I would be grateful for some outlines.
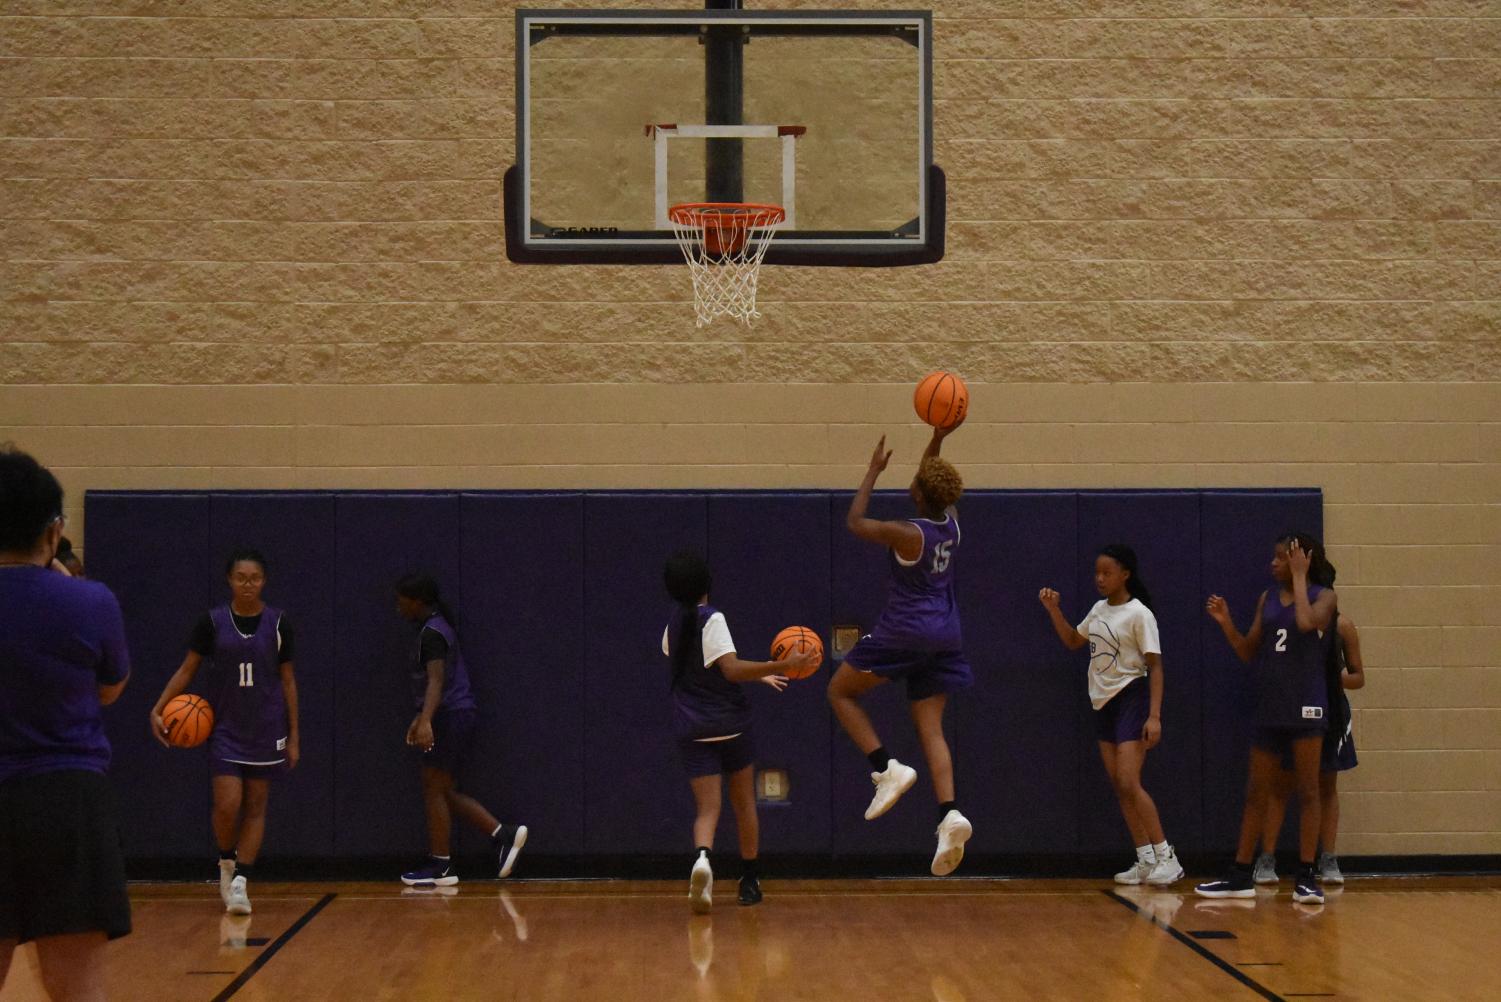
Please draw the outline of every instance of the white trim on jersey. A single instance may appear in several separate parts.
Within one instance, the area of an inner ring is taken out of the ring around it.
[[[257,762],[231,759],[226,759],[221,760],[233,764],[249,766],[265,767],[277,765],[285,763],[286,759],[283,758],[272,761]]]

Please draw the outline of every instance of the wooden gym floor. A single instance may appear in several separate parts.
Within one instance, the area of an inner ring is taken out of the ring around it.
[[[387,884],[263,884],[253,888],[254,915],[244,920],[224,916],[213,885],[137,885],[132,888],[136,932],[109,949],[112,1000],[346,1000],[605,1000],[609,1002],[772,1000],[975,1002],[994,999],[1399,999],[1501,999],[1501,878],[1355,878],[1320,908],[1293,905],[1286,878],[1277,894],[1262,890],[1254,901],[1211,901],[1195,897],[1187,881],[1171,892],[1115,887],[1103,881],[1027,880],[769,880],[761,907],[736,907],[733,881],[720,881],[712,916],[689,914],[685,882],[471,882],[443,891],[415,892]],[[30,949],[21,949],[0,1001],[40,1000]]]

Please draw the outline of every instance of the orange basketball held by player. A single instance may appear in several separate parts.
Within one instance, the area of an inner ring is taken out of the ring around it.
[[[818,663],[807,669],[790,669],[785,672],[786,677],[793,679],[800,679],[808,677],[815,673],[822,661],[824,650],[822,641],[818,634],[812,630],[802,626],[793,626],[784,629],[777,634],[772,643],[771,652],[774,659],[781,662],[795,655],[810,652],[816,654],[819,659]]]
[[[214,717],[212,709],[206,700],[199,696],[190,694],[181,694],[171,699],[163,709],[162,718],[168,742],[175,747],[187,748],[196,747],[205,742],[213,729]]]
[[[937,371],[926,376],[918,385],[914,394],[914,407],[919,418],[927,424],[936,428],[945,429],[950,428],[962,421],[966,415],[969,401],[967,386],[957,374],[945,371]]]

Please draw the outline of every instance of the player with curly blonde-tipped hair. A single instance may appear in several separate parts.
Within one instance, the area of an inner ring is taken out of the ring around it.
[[[875,795],[864,816],[870,821],[884,813],[915,783],[917,771],[889,756],[858,699],[866,692],[892,679],[905,678],[912,715],[928,762],[938,802],[937,848],[930,870],[936,876],[951,873],[963,858],[964,846],[972,832],[970,822],[957,810],[951,753],[941,725],[948,694],[973,684],[971,669],[963,654],[959,616],[953,585],[954,561],[961,539],[955,506],[963,491],[962,479],[954,467],[939,456],[942,440],[962,423],[935,430],[909,489],[918,517],[888,522],[865,517],[873,485],[891,457],[882,436],[847,515],[847,526],[855,535],[888,548],[892,581],[885,609],[870,632],[854,646],[829,683],[828,698],[841,725],[872,764]]]

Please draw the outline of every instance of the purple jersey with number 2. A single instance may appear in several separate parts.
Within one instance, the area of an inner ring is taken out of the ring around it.
[[[888,550],[891,579],[886,606],[871,633],[872,639],[885,646],[918,651],[954,651],[963,648],[959,614],[954,592],[954,563],[960,543],[960,531],[956,516],[952,511],[941,522],[918,518],[908,520],[922,532],[923,544],[917,559],[911,563],[901,560],[894,549]]]
[[[212,609],[210,616],[216,631],[211,690],[208,696],[215,717],[209,745],[212,756],[225,761],[254,765],[275,765],[285,760],[288,731],[288,717],[280,674],[280,610],[264,606],[256,632],[249,636],[239,633],[228,605]]]

